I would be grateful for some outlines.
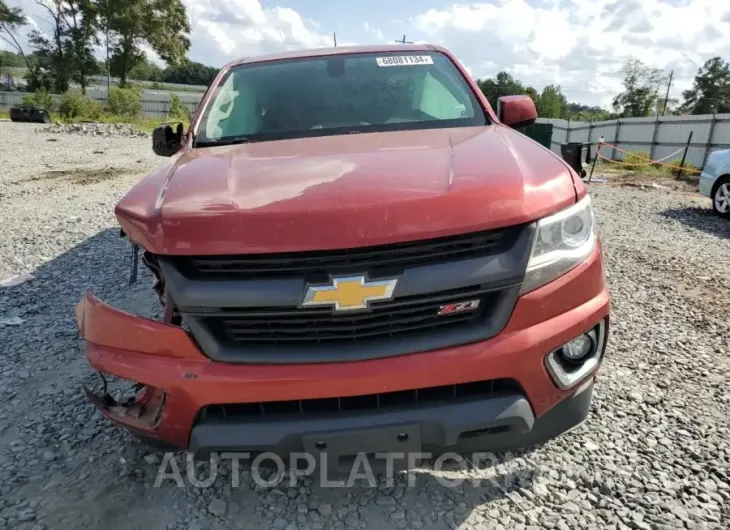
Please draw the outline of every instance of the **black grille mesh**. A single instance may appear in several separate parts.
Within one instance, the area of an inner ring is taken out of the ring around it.
[[[409,268],[494,255],[505,251],[513,245],[523,227],[515,226],[502,229],[419,241],[415,241],[378,246],[328,251],[292,252],[287,253],[228,256],[190,256],[169,258],[187,278],[205,280],[238,280],[299,278],[316,279],[351,272],[368,273],[371,277],[396,273]]]
[[[448,327],[464,325],[477,325],[485,320],[500,293],[477,286],[431,294],[403,297],[390,301],[372,303],[369,311],[335,314],[331,309],[265,308],[218,309],[212,316],[209,312],[203,319],[217,338],[231,345],[239,346],[338,343],[345,343],[365,338],[391,337]],[[438,315],[443,304],[479,300],[479,307],[471,311],[446,315]]]
[[[233,418],[248,419],[280,419],[284,417],[308,417],[334,415],[344,413],[365,412],[417,407],[475,399],[511,392],[521,392],[519,384],[511,379],[496,379],[480,381],[368,395],[284,401],[259,402],[239,404],[218,404],[204,407],[201,412],[201,420],[209,420]]]

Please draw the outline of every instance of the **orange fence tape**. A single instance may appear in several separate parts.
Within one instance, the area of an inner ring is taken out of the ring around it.
[[[657,164],[668,167],[676,169],[680,169],[684,172],[689,173],[700,173],[702,171],[674,165],[665,163],[660,161],[651,161],[646,163],[632,164],[614,160],[604,156],[598,153],[598,157],[602,159],[617,165],[632,167],[636,167],[652,165]]]
[[[599,158],[618,165],[631,167],[648,166],[655,164],[651,161],[644,163],[628,163],[611,159],[599,153],[598,154]]]
[[[622,150],[617,146],[608,142],[604,141],[603,142],[599,141],[589,142],[585,142],[586,145],[595,146],[602,146],[600,147],[606,146],[614,148],[619,151],[626,152]],[[686,146],[680,148],[677,152],[681,152],[686,147],[691,150],[706,152],[708,148],[704,147]],[[632,154],[633,156],[637,156],[633,153]]]
[[[604,142],[599,145],[602,146],[607,146],[612,148],[618,151],[631,156],[638,159],[645,160],[653,162],[657,162],[665,160],[681,152],[685,148],[680,148],[674,152],[666,156],[656,160],[653,160],[650,158],[638,155],[638,154],[623,150],[617,146],[606,142]]]

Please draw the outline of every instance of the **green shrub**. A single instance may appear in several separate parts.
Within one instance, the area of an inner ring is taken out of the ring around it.
[[[137,87],[132,87],[128,88],[114,88],[109,91],[106,111],[110,114],[131,117],[138,115],[142,109],[142,90]]]
[[[101,113],[101,107],[96,101],[84,95],[79,91],[69,91],[62,95],[59,107],[59,113],[62,118],[69,120],[94,120],[98,119]]]
[[[700,172],[700,168],[699,168],[690,162],[686,160],[679,176],[685,177],[692,176],[698,176]],[[667,163],[671,165],[676,167],[670,167],[664,166],[668,173],[672,174],[676,176],[682,161],[681,157]]]
[[[189,114],[185,106],[177,95],[173,93],[170,93],[170,102],[169,106],[168,117],[174,119],[178,120],[183,121],[189,120]]]
[[[628,164],[636,165],[637,168],[640,167],[639,164],[647,164],[647,168],[650,160],[650,156],[648,151],[634,150],[624,154],[623,163]]]
[[[33,94],[29,94],[23,97],[23,105],[31,105],[41,109],[44,109],[50,112],[55,109],[55,101],[51,94],[50,95],[46,89],[38,89]]]

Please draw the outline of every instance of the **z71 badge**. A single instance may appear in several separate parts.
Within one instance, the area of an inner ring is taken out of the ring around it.
[[[461,313],[469,311],[475,311],[479,306],[481,300],[477,299],[463,302],[448,304],[440,306],[438,314],[439,316],[446,315]]]

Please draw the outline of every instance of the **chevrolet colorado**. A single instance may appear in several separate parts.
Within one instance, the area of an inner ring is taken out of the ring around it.
[[[244,59],[224,67],[207,91],[187,131],[180,124],[160,127],[153,133],[154,152],[171,158],[132,188],[115,207],[121,231],[154,274],[164,314],[158,321],[115,310],[87,291],[75,309],[89,364],[105,378],[113,376],[134,385],[128,397],[114,399],[107,391],[87,388],[87,395],[107,418],[124,426],[142,438],[202,454],[213,451],[328,452],[335,462],[360,452],[463,452],[514,448],[546,441],[584,422],[590,409],[594,378],[605,351],[609,317],[609,298],[591,200],[580,178],[560,158],[516,130],[536,120],[535,104],[526,96],[501,97],[496,113],[457,59],[445,49],[425,44],[324,49]]]

